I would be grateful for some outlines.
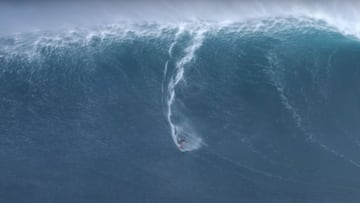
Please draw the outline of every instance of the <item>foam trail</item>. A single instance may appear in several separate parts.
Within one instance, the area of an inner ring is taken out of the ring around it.
[[[263,179],[261,179],[254,177],[254,174],[259,175],[258,177],[266,177],[275,180],[281,181],[285,183],[295,184],[299,185],[300,184],[315,186],[321,187],[325,186],[329,186],[327,184],[319,183],[297,179],[284,177],[279,175],[273,174],[267,171],[257,169],[247,165],[245,165],[234,160],[228,157],[210,151],[206,151],[207,155],[210,155],[215,157],[216,158],[226,162],[230,164],[239,169],[244,169],[242,170],[238,170],[236,171],[239,176],[243,179],[256,184],[263,184],[265,183]],[[194,156],[202,160],[207,162],[213,167],[219,170],[223,170],[223,168],[217,163],[216,163],[207,157],[207,158],[203,157],[198,154],[195,153]],[[350,190],[358,191],[358,188],[354,187],[349,187],[338,185],[332,185],[332,187],[339,188],[344,188]],[[253,175],[246,173],[245,171],[252,173],[253,173]]]
[[[284,181],[295,182],[295,180],[290,179],[277,175],[271,173],[266,171],[256,169],[252,167],[245,165],[242,164],[227,157],[223,156],[218,156],[219,158],[224,160],[240,168],[243,168],[254,173],[259,174],[266,177],[278,179]]]
[[[316,141],[317,145],[318,144],[324,149],[334,154],[344,160],[347,161],[358,168],[360,168],[360,164],[355,161],[351,159],[348,159],[345,157],[346,156],[330,148],[326,145],[322,143]]]
[[[303,123],[302,119],[300,115],[297,111],[290,103],[284,91],[283,84],[276,79],[275,76],[274,70],[274,66],[278,66],[280,65],[276,63],[277,60],[273,58],[276,56],[273,56],[269,55],[268,58],[269,63],[270,61],[270,69],[266,71],[278,92],[282,103],[285,107],[291,114],[298,128],[301,129],[306,136],[306,138],[309,142],[314,143],[321,147],[324,150],[345,161],[358,168],[360,168],[360,164],[355,161],[351,159],[345,158],[347,157],[343,154],[333,149],[316,139],[315,138],[314,134],[305,128],[303,127]]]
[[[168,69],[169,64],[169,60],[167,60],[165,64],[163,79],[162,86],[162,101],[164,101],[166,81]],[[171,60],[172,56],[173,49],[180,35],[183,31],[182,32],[182,28],[179,28],[179,31],[176,33],[175,38],[175,39],[171,44],[168,51],[168,55]],[[164,110],[164,114],[166,115],[168,114],[167,112],[169,108],[167,105],[167,110]]]
[[[217,163],[216,163],[212,160],[211,159],[200,156],[201,155],[194,154],[194,157],[208,163],[210,166],[220,171],[224,169]],[[257,184],[263,184],[253,178],[247,176],[243,173],[238,170],[236,170],[236,172],[240,178],[241,177],[244,180]],[[221,157],[217,156],[214,154],[216,157],[221,159]],[[222,160],[225,161],[227,160]],[[232,164],[231,162],[230,164]],[[238,167],[237,165],[236,167]]]
[[[255,149],[255,148],[250,140],[246,139],[243,139],[242,142],[247,145],[247,146],[250,150],[251,152],[255,154],[263,160],[271,164],[275,165],[279,165],[280,163],[275,161],[268,156]],[[283,163],[282,165],[284,165]],[[287,165],[286,167],[288,167]]]
[[[176,93],[175,89],[178,84],[185,79],[184,78],[185,66],[191,62],[194,58],[197,50],[201,47],[204,37],[204,30],[201,29],[194,32],[190,32],[193,36],[191,42],[189,46],[185,48],[183,57],[175,63],[174,72],[170,77],[169,82],[167,86],[166,99],[166,104],[167,110],[166,115],[171,131],[172,138],[175,144],[181,152],[192,151],[198,149],[202,146],[202,140],[195,132],[190,125],[186,121],[184,117],[182,123],[175,123],[172,118],[173,116],[173,107],[175,99]],[[173,56],[173,51],[174,47],[177,43],[181,36],[185,31],[184,25],[179,28],[174,41],[171,45],[169,49],[169,58],[171,59]],[[164,75],[164,80],[165,82],[168,69],[169,61],[167,61],[165,66]]]

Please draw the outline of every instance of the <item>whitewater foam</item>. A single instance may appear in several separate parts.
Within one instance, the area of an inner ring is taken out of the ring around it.
[[[200,148],[203,144],[202,140],[196,133],[192,126],[191,127],[186,117],[182,116],[180,121],[176,123],[173,121],[174,105],[176,94],[176,88],[182,80],[184,82],[185,66],[194,60],[196,52],[201,46],[204,39],[205,30],[197,28],[189,30],[182,26],[181,26],[176,34],[174,42],[170,45],[168,53],[170,60],[173,56],[173,51],[174,47],[183,33],[188,31],[192,36],[192,38],[189,46],[184,49],[184,55],[179,60],[175,62],[174,72],[170,77],[169,82],[167,85],[166,99],[167,109],[167,119],[171,129],[171,135],[174,142],[180,151],[192,151]],[[164,76],[167,77],[168,67],[169,61],[167,61],[165,65]]]

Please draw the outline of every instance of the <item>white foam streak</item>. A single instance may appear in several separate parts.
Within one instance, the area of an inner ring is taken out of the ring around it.
[[[184,55],[180,60],[175,63],[174,72],[170,77],[169,83],[167,86],[167,95],[166,99],[167,107],[167,118],[169,125],[171,129],[171,135],[174,142],[180,151],[192,151],[198,149],[202,146],[202,140],[196,133],[186,120],[186,118],[182,118],[181,123],[177,123],[173,122],[173,110],[175,100],[176,92],[176,88],[179,83],[184,80],[185,66],[194,60],[196,51],[201,47],[204,37],[205,30],[201,29],[197,29],[191,31],[192,38],[189,46],[185,48]],[[169,54],[170,60],[173,56],[173,49],[177,42],[181,36],[186,31],[182,25],[176,35],[174,41],[171,45],[169,49]],[[169,61],[168,61],[165,66],[164,76],[166,77],[168,71],[168,67]]]
[[[277,61],[276,56],[270,55],[269,54],[268,59],[270,66],[268,70],[267,69],[268,76],[269,74],[270,79],[277,90],[280,96],[280,99],[285,108],[291,113],[291,115],[295,122],[297,128],[303,131],[303,132],[306,136],[306,138],[308,142],[316,144],[326,151],[341,159],[358,168],[360,168],[360,163],[357,162],[351,159],[349,159],[343,154],[331,148],[317,139],[315,135],[305,127],[304,126],[302,119],[300,115],[297,111],[295,107],[290,103],[286,94],[284,90],[284,85],[279,78],[275,77],[279,75],[279,72],[275,72],[276,67],[281,69],[281,65],[277,63]],[[280,70],[280,72],[284,72],[284,70]]]

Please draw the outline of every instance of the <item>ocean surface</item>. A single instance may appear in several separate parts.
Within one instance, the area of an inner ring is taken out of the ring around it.
[[[66,30],[25,32],[0,36],[0,202],[8,203],[69,202],[135,202],[142,203],[179,202],[215,203],[219,202],[274,203],[321,203],[360,202],[360,42],[357,37],[342,32],[324,21],[303,17],[257,18],[234,22],[185,21],[181,23],[119,23]]]

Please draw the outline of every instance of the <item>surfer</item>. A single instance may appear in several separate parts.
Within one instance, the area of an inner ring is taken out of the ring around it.
[[[177,142],[180,149],[183,149],[184,145],[183,147],[184,143],[186,143],[186,139],[183,137],[179,137],[181,136],[177,137]]]

